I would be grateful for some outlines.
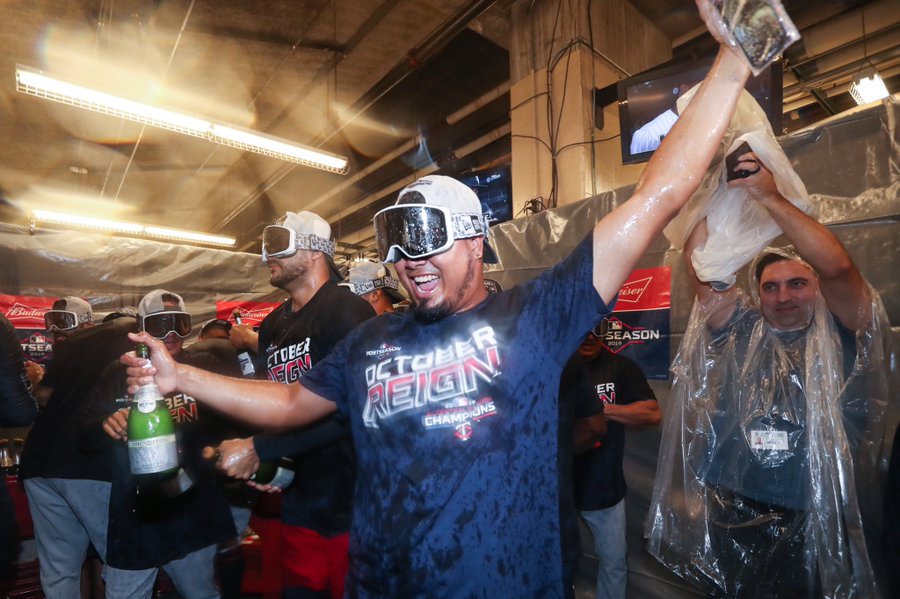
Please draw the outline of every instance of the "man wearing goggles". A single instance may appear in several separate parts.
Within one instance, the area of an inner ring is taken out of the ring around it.
[[[245,480],[256,472],[261,460],[273,461],[286,457],[294,459],[296,483],[285,489],[282,504],[282,537],[285,596],[343,596],[343,583],[347,568],[347,548],[355,468],[350,430],[346,420],[333,415],[314,427],[282,434],[259,434],[249,438],[227,440],[219,445],[219,467],[230,476]],[[327,356],[344,336],[362,322],[374,316],[374,311],[364,300],[336,284],[341,279],[332,259],[334,252],[330,225],[316,214],[306,212],[288,212],[274,225],[265,228],[263,235],[263,259],[269,267],[271,284],[287,292],[291,296],[262,321],[257,335],[248,326],[232,326],[232,340],[237,348],[257,351],[256,372],[285,385],[296,383],[308,370]]]
[[[154,337],[163,341],[170,354],[175,356],[181,352],[184,340],[191,333],[191,315],[184,311],[184,303],[179,295],[162,290],[154,290],[143,297],[138,307],[138,320],[141,329]]]
[[[399,289],[399,281],[388,273],[387,266],[367,260],[363,260],[352,265],[349,270],[348,281],[352,290],[370,304],[378,315],[395,311],[395,304],[406,300]]]
[[[108,597],[150,597],[159,567],[166,572],[183,595],[191,597],[219,597],[213,568],[219,543],[235,535],[235,526],[227,497],[215,468],[202,457],[203,447],[233,435],[237,428],[186,394],[166,393],[166,399],[179,437],[180,465],[193,483],[191,490],[174,498],[152,484],[138,489],[130,475],[125,445],[129,407],[121,370],[109,367],[94,388],[81,425],[80,436],[84,445],[93,450],[95,459],[107,462],[113,475],[110,493],[106,559],[107,564],[119,570],[106,580]],[[181,295],[158,288],[146,294],[138,305],[138,325],[147,334],[163,343],[166,351],[182,363],[224,374],[237,374],[236,358],[232,351],[229,359],[205,346],[183,347],[184,338],[191,333],[191,319]],[[110,437],[119,443],[110,451]],[[228,342],[220,341],[230,350]]]
[[[481,281],[481,262],[496,263],[496,256],[488,241],[488,228],[477,197],[467,186],[449,184],[450,178],[438,176],[428,176],[417,181],[402,191],[396,205],[382,210],[375,215],[374,222],[377,247],[385,262],[395,262],[398,277],[412,300],[412,314],[424,321],[438,320],[449,314],[468,310],[484,300],[488,295]]]
[[[557,392],[564,360],[575,350],[586,332],[610,310],[609,305],[643,253],[698,187],[724,135],[750,68],[724,44],[707,79],[655,154],[631,198],[603,218],[564,261],[531,280],[489,297],[483,283],[482,264],[492,258],[476,195],[458,180],[428,175],[401,191],[397,205],[375,216],[376,239],[383,259],[396,260],[398,276],[415,306],[415,315],[384,315],[361,324],[297,385],[277,386],[216,377],[187,369],[154,352],[151,366],[131,355],[125,356],[132,386],[154,379],[163,389],[180,388],[230,414],[260,426],[303,426],[337,410],[351,420],[358,465],[352,536],[354,562],[346,579],[350,594],[389,596],[470,596],[563,597],[559,527],[558,409]]]
[[[91,305],[86,301],[80,298],[72,296],[67,296],[54,302],[52,308],[44,314],[45,330],[52,336],[55,346],[65,341],[75,331],[93,326],[93,313]]]

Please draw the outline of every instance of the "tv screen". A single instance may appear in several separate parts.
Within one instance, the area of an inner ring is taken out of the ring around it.
[[[481,203],[483,213],[487,214],[489,224],[492,225],[512,219],[512,194],[511,171],[509,164],[501,167],[473,172],[459,179],[465,184],[475,191]]]
[[[684,93],[703,79],[712,64],[711,59],[655,69],[620,81],[617,86],[620,116],[622,156],[624,165],[647,161],[668,131],[677,119],[676,100]],[[747,91],[755,98],[765,112],[776,135],[782,134],[782,70],[780,61],[776,61],[757,76],[750,79],[746,86]]]

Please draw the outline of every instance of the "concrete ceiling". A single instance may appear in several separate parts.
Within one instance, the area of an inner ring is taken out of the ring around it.
[[[0,136],[0,221],[26,224],[28,208],[39,207],[232,235],[242,250],[257,251],[261,229],[286,210],[312,209],[331,222],[339,241],[359,238],[376,210],[392,201],[400,185],[427,169],[453,175],[510,161],[510,134],[486,135],[509,124],[509,95],[502,92],[475,108],[472,101],[509,82],[509,0],[4,0],[0,5]],[[209,142],[16,93],[15,64],[26,65],[57,76],[140,101],[157,103],[349,156],[349,175],[328,173],[220,146]],[[790,127],[814,122],[847,103],[837,90],[851,74],[829,76],[862,58],[861,33],[849,21],[859,5],[878,6],[885,2],[794,1],[785,2],[801,29],[832,21],[842,36],[836,49],[805,39],[789,56],[785,85],[795,118],[785,118]],[[690,0],[631,0],[674,41],[676,59],[702,54],[711,47]],[[867,11],[867,56],[880,55],[879,68],[895,69],[900,40],[890,18],[873,20]],[[339,247],[348,257],[363,247],[348,243]],[[892,92],[898,91],[896,78],[888,80]],[[463,116],[447,117],[468,106]],[[833,57],[832,67],[818,60]]]

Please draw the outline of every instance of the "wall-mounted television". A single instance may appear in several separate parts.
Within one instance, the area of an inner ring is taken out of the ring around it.
[[[631,164],[647,161],[662,139],[677,119],[676,102],[679,96],[702,80],[712,64],[712,58],[654,69],[620,81],[617,86],[621,131],[621,141],[623,164]],[[780,61],[776,61],[759,74],[748,81],[746,88],[764,110],[776,135],[782,134],[783,97],[782,92],[782,66]]]
[[[482,211],[487,215],[490,226],[505,221],[512,219],[512,192],[511,169],[509,165],[476,171],[460,177],[460,181],[475,191],[482,205]]]

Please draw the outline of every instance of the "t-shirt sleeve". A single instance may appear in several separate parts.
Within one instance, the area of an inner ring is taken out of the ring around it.
[[[627,358],[623,358],[620,369],[619,375],[621,380],[616,382],[616,389],[617,403],[622,404],[645,400],[656,400],[655,394],[646,379],[639,366],[634,362]]]
[[[546,353],[557,358],[561,365],[574,352],[585,335],[610,309],[594,288],[593,281],[593,258],[592,235],[591,233],[564,260],[535,279],[520,286],[526,297],[520,317],[521,330],[530,330],[531,338],[521,340],[540,345]]]

